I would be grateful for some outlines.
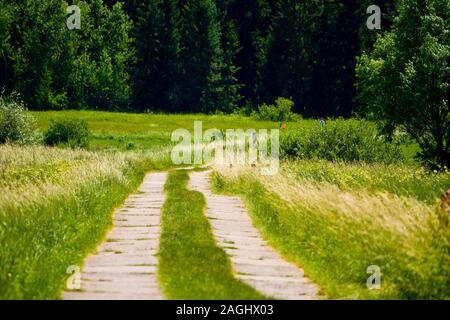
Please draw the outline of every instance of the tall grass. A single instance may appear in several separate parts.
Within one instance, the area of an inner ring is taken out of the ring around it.
[[[408,196],[408,192],[391,193],[388,180],[384,188],[358,185],[355,189],[347,184],[343,187],[335,183],[339,179],[311,179],[311,173],[301,174],[302,169],[291,164],[286,166],[276,176],[263,176],[248,168],[239,169],[217,168],[214,181],[217,191],[243,194],[255,223],[262,231],[265,237],[287,257],[302,266],[311,278],[316,281],[329,298],[369,298],[432,299],[450,298],[449,228],[447,216],[438,210],[429,196],[424,196],[429,202],[419,201],[420,197]],[[372,265],[380,266],[382,274],[381,290],[370,290],[366,287],[367,267]],[[343,164],[331,164],[327,166],[337,166],[332,171],[342,171]],[[383,166],[383,171],[395,171],[397,167]],[[358,170],[376,176],[362,166]]]
[[[73,150],[34,146],[22,147],[4,144],[0,149],[0,299],[57,299],[67,277],[66,271],[69,266],[74,265],[80,266],[85,256],[96,247],[111,224],[113,208],[121,204],[128,194],[137,188],[146,170],[153,168],[161,168],[169,163],[167,152],[123,153],[96,153],[80,150]]]
[[[311,161],[305,160],[297,160],[293,161],[284,161],[282,168],[288,175],[296,181],[305,182],[326,182],[337,186],[341,189],[365,192],[365,190],[372,192],[382,191],[401,196],[413,197],[430,205],[435,205],[443,191],[447,190],[450,186],[450,171],[440,172],[431,172],[421,166],[412,164],[382,164],[378,163],[370,164],[358,162],[354,163],[333,162],[322,160]]]

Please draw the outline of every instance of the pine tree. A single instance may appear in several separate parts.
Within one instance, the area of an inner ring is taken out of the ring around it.
[[[70,97],[69,106],[73,108],[98,108],[106,110],[127,110],[130,101],[131,91],[129,69],[133,61],[134,53],[132,46],[132,40],[130,36],[132,28],[131,20],[124,14],[122,3],[117,3],[110,9],[100,0],[93,0],[88,5],[85,1],[79,3],[83,13],[82,28],[76,32],[70,32],[70,39],[75,52],[71,70],[69,77],[69,87]]]
[[[312,78],[312,67],[315,50],[313,42],[313,33],[315,25],[312,20],[316,7],[310,2],[299,2],[295,0],[279,1],[274,19],[270,32],[267,49],[267,55],[264,68],[263,85],[266,92],[262,94],[266,101],[272,102],[278,97],[292,98],[296,104],[297,111],[306,112],[306,108],[303,100]]]
[[[360,20],[353,18],[358,6],[357,0],[348,0],[344,3],[337,3],[333,1],[326,1],[324,4],[324,9],[321,15],[316,18],[317,24],[316,28],[313,32],[315,49],[312,79],[304,100],[307,109],[306,116],[350,116],[353,109],[353,99],[355,95],[355,90],[354,86],[355,80],[355,57],[358,53],[360,47],[359,42],[358,29]]]
[[[180,79],[181,101],[177,111],[210,112],[221,108],[217,105],[223,90],[221,87],[221,79],[222,57],[223,53],[220,46],[220,26],[217,17],[217,9],[213,0],[184,0],[181,9],[182,14],[181,19],[182,23],[181,28],[182,32],[181,43],[181,69],[182,73]]]
[[[175,111],[179,102],[179,91],[178,87],[179,77],[179,44],[180,40],[179,21],[179,16],[176,0],[147,0],[137,10],[137,19],[135,31],[137,40],[136,44],[137,56],[137,61],[134,78],[135,84],[135,103],[141,110],[148,109],[154,109],[171,111]]]
[[[223,38],[222,45],[224,53],[223,58],[222,78],[223,92],[223,97],[220,106],[220,110],[227,113],[231,113],[239,107],[242,99],[240,92],[243,85],[238,82],[237,75],[239,69],[236,65],[237,56],[241,49],[238,33],[235,24],[233,20],[227,20],[223,28]]]
[[[4,89],[8,89],[11,76],[11,64],[12,62],[10,58],[11,50],[11,43],[10,45],[11,36],[9,26],[13,24],[14,16],[14,11],[17,7],[5,0],[0,0],[0,92]]]
[[[349,0],[344,3],[339,1],[326,0],[322,1],[300,1],[288,0],[277,2],[273,22],[270,33],[263,71],[261,95],[265,101],[271,102],[280,96],[291,98],[295,101],[295,110],[307,116],[349,116],[355,109],[354,97],[355,93],[355,56],[370,42],[374,32],[368,38],[367,33],[361,33],[362,26],[366,27],[366,0]]]
[[[261,81],[263,65],[266,58],[266,49],[269,32],[273,20],[272,15],[276,0],[255,0],[251,1],[229,0],[227,6],[227,18],[235,21],[239,36],[240,44],[242,48],[237,56],[236,64],[239,69],[237,73],[238,82],[244,85],[241,89],[241,93],[246,101],[256,107],[257,104],[263,102],[264,98],[262,96],[267,88],[263,87]]]
[[[108,109],[123,109],[128,108],[132,92],[130,81],[130,72],[134,61],[135,53],[132,45],[134,40],[131,38],[132,22],[124,12],[122,3],[118,2],[109,11],[108,19],[105,22],[105,27],[106,33],[102,36],[108,41],[105,47],[111,60],[111,64],[112,70],[110,87],[111,99]]]

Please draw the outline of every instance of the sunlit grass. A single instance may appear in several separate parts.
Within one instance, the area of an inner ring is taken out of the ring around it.
[[[112,210],[123,202],[127,195],[137,188],[147,170],[161,169],[171,165],[167,150],[122,153],[118,152],[95,152],[34,146],[22,146],[2,145],[0,151],[0,299],[54,299],[58,298],[68,275],[66,271],[69,266],[74,265],[80,266],[87,254],[93,250],[102,239],[112,221]]]
[[[203,131],[214,128],[219,130],[234,129],[276,129],[281,127],[279,122],[259,121],[254,118],[237,115],[178,114],[127,113],[92,111],[50,111],[42,112],[29,112],[36,118],[40,131],[45,131],[52,120],[71,119],[78,119],[85,120],[93,134],[90,143],[90,150],[114,149],[123,151],[130,150],[150,150],[156,147],[174,145],[171,141],[171,135],[173,131],[181,128],[193,132],[194,128],[194,121],[201,121]],[[309,131],[320,126],[319,121],[312,119],[302,119],[296,122],[287,122],[285,131]],[[418,150],[417,144],[408,141],[400,146],[406,162],[415,163],[414,157]],[[328,124],[334,121],[329,119]]]
[[[436,193],[439,188],[431,184],[427,175],[417,173],[415,183],[425,182],[423,186],[416,189],[407,183],[403,190],[401,179],[394,181],[404,173],[395,166],[375,166],[335,164],[302,161],[283,165],[277,176],[260,176],[257,170],[249,168],[217,168],[214,181],[216,190],[220,192],[237,193],[243,195],[256,225],[268,240],[289,259],[303,267],[307,275],[320,286],[324,294],[330,298],[368,299],[381,298],[422,299],[449,298],[448,280],[450,276],[449,251],[449,230],[448,219],[443,212],[438,211]],[[368,290],[366,283],[368,276],[366,269],[371,265],[380,266],[382,274],[382,286],[380,290]],[[391,177],[375,185],[370,183],[371,177],[375,178],[377,169],[380,174]],[[353,171],[358,182],[351,184],[347,175]],[[444,186],[449,177],[443,174],[440,178]],[[423,193],[424,186],[431,190]],[[335,175],[328,179],[328,172]]]
[[[355,163],[351,164],[301,160],[282,163],[280,174],[274,177],[263,177],[246,170],[237,175],[226,168],[216,178],[216,186],[222,191],[244,194],[256,224],[275,247],[289,259],[304,267],[310,277],[320,285],[327,296],[333,298],[424,298],[447,297],[444,278],[449,276],[448,245],[448,230],[442,227],[444,218],[436,213],[439,194],[450,187],[449,173],[430,173],[413,162],[414,146],[403,145],[409,156],[407,162],[391,165]],[[75,118],[86,120],[92,133],[89,150],[78,150],[30,146],[0,145],[0,271],[0,299],[57,298],[67,276],[67,266],[81,264],[85,256],[96,247],[110,225],[112,209],[122,203],[128,194],[136,189],[145,171],[166,169],[174,166],[170,158],[172,130],[183,128],[193,132],[194,121],[203,121],[203,129],[261,128],[268,129],[280,127],[278,123],[256,121],[248,117],[232,116],[133,114],[82,111],[32,112],[44,132],[52,119]],[[165,266],[165,285],[170,298],[189,297],[189,285],[196,290],[191,297],[220,298],[254,297],[254,293],[229,279],[226,260],[213,245],[210,234],[201,215],[202,195],[185,190],[185,175],[174,173],[169,186],[173,204],[166,204],[166,224],[170,224],[162,249]],[[370,263],[380,265],[383,273],[383,290],[369,292],[365,286],[367,267]],[[170,253],[174,258],[192,252],[194,242],[203,245],[207,240],[209,248],[197,256],[188,256],[189,263],[171,264]],[[319,124],[314,120],[302,120],[296,123],[288,123],[286,130],[297,129],[308,130]],[[205,289],[201,273],[207,274],[213,285]],[[208,271],[211,266],[209,254],[222,264]],[[231,284],[217,277],[220,272],[225,272]],[[203,228],[192,230],[191,225],[195,219]],[[186,277],[178,279],[173,274],[181,271]],[[239,287],[239,292],[232,294],[230,289]],[[181,237],[185,243],[172,242]],[[203,258],[209,262],[197,266]],[[174,189],[186,198],[176,196]],[[185,269],[192,265],[194,270]]]
[[[282,171],[292,179],[302,182],[327,182],[335,185],[342,189],[357,191],[363,191],[368,190],[372,192],[380,191],[384,191],[402,196],[414,197],[431,205],[435,205],[442,193],[450,187],[450,171],[440,172],[431,172],[416,164],[394,164],[388,165],[384,164],[348,163],[339,163],[320,160],[310,161],[299,160],[295,161],[283,161]]]

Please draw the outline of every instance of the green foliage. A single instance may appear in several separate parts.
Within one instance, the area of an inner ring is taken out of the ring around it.
[[[92,153],[82,150],[71,150],[38,146],[0,146],[0,190],[4,196],[0,197],[0,285],[0,299],[59,299],[68,277],[67,268],[72,265],[81,265],[86,256],[94,250],[112,224],[112,211],[124,201],[130,192],[134,191],[142,181],[145,171],[151,168],[160,168],[161,158],[154,154],[145,159],[143,155],[131,156],[129,152],[124,160],[124,154],[118,152],[110,155]]]
[[[156,110],[179,111],[180,92],[179,91],[179,79],[181,71],[180,50],[180,14],[177,6],[179,1],[173,0],[163,0],[159,1],[149,0],[145,0],[135,9],[136,13],[134,33],[136,36],[136,63],[134,71],[134,95],[133,102],[138,110]]]
[[[0,144],[8,143],[11,142],[21,144],[35,144],[41,142],[41,133],[37,130],[35,118],[28,114],[26,109],[23,104],[16,95],[9,96],[11,97],[0,96]]]
[[[71,34],[71,43],[74,51],[72,72],[68,75],[68,90],[71,94],[68,106],[76,108],[97,108],[107,110],[126,110],[130,104],[131,90],[129,71],[134,59],[134,51],[132,47],[133,40],[130,36],[132,28],[131,20],[123,11],[123,5],[119,2],[110,9],[100,0],[93,0],[89,5],[84,2],[80,2],[82,12],[88,12],[83,15],[81,31]]]
[[[223,62],[223,51],[220,44],[221,31],[217,16],[218,15],[215,1],[211,0],[193,0],[182,3],[181,12],[181,32],[180,45],[181,49],[180,54],[182,75],[179,83],[181,91],[181,102],[180,107],[185,108],[189,106],[188,108],[195,112],[203,112],[208,113],[220,108],[218,106],[223,88],[221,84],[221,70]]]
[[[351,1],[308,1],[287,0],[276,2],[271,18],[266,48],[263,54],[263,63],[259,70],[261,78],[258,93],[260,100],[265,101],[271,101],[280,96],[291,97],[295,103],[295,111],[309,117],[328,116],[350,116],[354,105],[353,99],[355,92],[354,86],[355,78],[354,71],[355,61],[354,57],[359,54],[361,46],[367,42],[366,37],[374,37],[377,31],[370,30],[370,36],[365,26],[366,10],[369,4],[367,0]],[[365,32],[360,34],[357,31],[364,27]]]
[[[250,2],[235,0],[218,1],[206,0],[152,0],[119,2],[114,0],[77,0],[72,2],[81,8],[82,16],[81,30],[68,30],[65,25],[67,1],[61,0],[22,1],[16,2],[1,0],[0,13],[0,69],[0,85],[19,91],[30,109],[79,109],[128,110],[143,111],[147,109],[174,112],[199,112],[212,113],[218,110],[229,113],[245,104],[255,107],[264,101],[272,101],[279,96],[291,97],[296,102],[295,109],[305,115],[349,115],[353,106],[354,58],[360,48],[371,43],[375,33],[360,32],[368,0],[353,1],[348,4],[332,1],[292,1],[255,0]]]
[[[261,95],[261,92],[268,89],[263,87],[261,82],[262,70],[266,56],[266,49],[270,27],[273,23],[274,1],[262,0],[245,1],[235,0],[217,1],[217,3],[223,16],[221,22],[225,27],[227,19],[234,21],[239,37],[240,49],[235,58],[235,65],[238,69],[236,75],[237,83],[242,85],[240,93],[243,97],[242,104],[252,105],[252,109],[256,107],[258,103],[265,101]]]
[[[242,48],[241,48],[239,40],[239,35],[234,22],[235,21],[229,20],[223,28],[222,43],[224,53],[223,56],[223,64],[221,72],[222,76],[221,82],[223,89],[218,107],[221,111],[230,113],[237,109],[243,97],[240,93],[243,85],[238,83],[237,74],[240,69],[236,64],[236,58]]]
[[[11,63],[9,55],[11,48],[10,42],[11,38],[10,26],[13,21],[13,5],[7,0],[0,0],[0,91],[5,86],[10,79],[10,71],[9,64]]]
[[[51,146],[56,145],[67,145],[71,147],[88,147],[90,133],[86,122],[82,120],[72,119],[68,120],[62,120],[52,121],[49,128],[46,132],[44,136],[44,143]]]
[[[403,127],[417,142],[421,148],[420,157],[427,164],[432,167],[450,166],[450,107],[448,100],[450,87],[448,82],[450,54],[450,30],[448,22],[450,18],[450,2],[446,0],[419,1],[415,0],[405,0],[400,3],[399,10],[399,17],[394,20],[392,31],[386,34],[378,39],[372,52],[363,55],[359,58],[357,68],[359,99],[366,108],[366,113],[377,120],[385,133],[392,134],[397,127]]]
[[[66,42],[67,28],[64,28],[66,19],[64,1],[58,0],[48,0],[40,2],[25,0],[14,5],[14,19],[10,28],[10,34],[15,41],[11,41],[10,58],[13,63],[12,67],[14,82],[13,88],[19,92],[26,103],[34,108],[53,108],[58,109],[63,108],[67,93],[65,89],[67,71],[64,57],[66,57],[71,46]]]
[[[356,120],[338,120],[327,123],[324,127],[317,127],[309,131],[302,130],[290,131],[280,136],[280,153],[282,157],[293,157],[309,159],[324,159],[332,161],[356,161],[392,163],[401,160],[401,152],[398,145],[386,141],[381,136],[377,135],[377,131],[371,124],[366,121]]]
[[[3,30],[4,9],[0,10],[1,64],[6,64],[5,71],[12,70],[6,76],[11,83],[5,82],[9,87],[20,92],[25,102],[33,109],[98,108],[114,110],[127,108],[131,93],[128,71],[132,63],[133,51],[131,47],[132,41],[130,35],[132,26],[130,20],[123,11],[122,4],[118,3],[110,9],[100,0],[87,1],[74,1],[81,8],[81,30],[69,30],[66,25],[67,15],[66,16],[67,2],[63,0],[55,0],[35,1],[25,0],[18,4],[11,4],[9,12],[15,13],[5,16],[9,19],[7,31]],[[11,37],[15,41],[8,41]]]
[[[197,112],[212,113],[218,110],[230,113],[237,105],[240,98],[239,91],[241,87],[237,82],[236,75],[238,69],[234,64],[235,56],[239,51],[239,41],[237,32],[233,23],[229,22],[222,27],[219,22],[218,13],[215,2],[210,0],[181,1],[171,0],[147,1],[143,2],[136,10],[136,34],[137,64],[135,70],[135,92],[134,99],[137,106],[140,110],[168,110],[174,112]]]
[[[263,104],[259,107],[258,111],[253,112],[252,116],[257,119],[260,120],[279,122],[286,121],[297,121],[301,119],[301,116],[292,112],[292,108],[294,107],[294,102],[289,99],[280,97],[275,101],[275,105],[271,105]]]
[[[262,83],[263,81],[261,96],[270,101],[279,96],[293,97],[294,102],[300,107],[301,103],[304,103],[305,90],[307,90],[311,79],[313,63],[312,60],[315,50],[311,42],[312,27],[311,18],[318,8],[317,5],[309,1],[300,3],[296,0],[278,1],[273,17],[273,21],[268,38],[267,50],[264,65]],[[302,111],[306,110],[304,107]]]

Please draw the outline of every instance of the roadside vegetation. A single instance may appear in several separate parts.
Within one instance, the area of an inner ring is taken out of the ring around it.
[[[233,278],[230,261],[223,250],[216,245],[208,220],[204,214],[205,206],[205,200],[202,194],[197,192],[188,190],[187,185],[189,178],[187,171],[174,171],[169,174],[165,187],[167,197],[163,209],[162,231],[160,249],[159,275],[161,284],[167,298],[181,300],[221,300],[264,299],[264,297],[252,288]]]
[[[390,143],[377,135],[375,125],[371,121],[351,120],[327,120],[324,126],[315,120],[298,119],[287,124],[281,135],[281,172],[274,177],[262,177],[249,168],[218,168],[214,179],[216,191],[243,195],[256,226],[275,248],[306,271],[307,276],[317,283],[327,298],[371,299],[386,298],[416,299],[448,298],[449,256],[448,216],[437,209],[441,193],[450,186],[450,173],[446,170],[433,172],[417,163],[414,156],[417,145],[401,137]],[[13,116],[32,124],[33,131],[22,130],[22,121],[15,121],[14,130],[39,139],[24,140],[8,138],[7,143],[0,146],[0,267],[0,297],[4,299],[45,299],[58,298],[67,277],[66,270],[70,265],[81,265],[85,256],[100,243],[111,224],[111,212],[139,185],[146,171],[170,168],[171,132],[179,127],[193,131],[193,120],[203,121],[203,129],[252,128],[279,128],[279,122],[263,121],[239,115],[192,115],[130,114],[86,111],[30,112],[21,109]],[[163,214],[160,279],[167,297],[173,299],[257,299],[264,298],[251,288],[233,279],[228,258],[214,243],[208,222],[203,213],[205,203],[201,195],[186,189],[187,172],[172,172],[166,185],[167,199]],[[366,268],[371,265],[380,266],[382,273],[382,290],[368,290]],[[60,139],[53,147],[43,145],[45,137]],[[87,143],[72,143],[79,138]]]
[[[76,118],[65,120],[53,120],[48,128],[39,128],[36,121],[17,100],[0,99],[0,133],[3,143],[0,147],[0,299],[53,299],[58,298],[68,275],[66,271],[69,266],[76,265],[81,266],[85,256],[93,250],[102,239],[112,222],[111,214],[114,208],[122,203],[128,195],[136,189],[147,171],[161,169],[171,165],[168,149],[162,147],[145,150],[125,152],[106,150],[95,152],[80,148],[88,146],[89,132],[87,122]],[[60,147],[47,147],[44,143]]]
[[[378,162],[389,163],[399,162],[404,160],[404,156],[401,152],[400,145],[401,141],[389,142],[383,137],[379,135],[374,124],[364,120],[351,119],[347,120],[341,119],[337,119],[329,122],[321,126],[316,124],[309,130],[296,129],[287,131],[281,136],[280,143],[280,149],[281,156],[285,158],[318,159],[323,159],[331,161],[340,161],[353,162],[362,161],[370,163]]]
[[[361,299],[449,299],[448,280],[450,276],[449,245],[450,228],[447,214],[437,208],[442,187],[450,185],[450,176],[448,172],[428,176],[420,168],[377,164],[373,165],[304,161],[284,162],[278,176],[260,176],[254,168],[243,169],[217,168],[213,183],[217,191],[242,195],[256,225],[273,246],[289,259],[303,267],[307,275],[321,287],[322,291],[328,298]],[[380,266],[382,274],[381,290],[369,290],[365,284],[369,276],[366,271],[370,265]]]
[[[141,182],[146,171],[153,169],[160,169],[168,164],[169,159],[164,152],[130,153],[94,153],[87,151],[34,146],[2,145],[0,151],[0,251],[0,299],[57,299],[68,275],[66,271],[69,266],[76,265],[81,266],[86,255],[94,250],[112,223],[112,210],[123,202],[129,193],[133,192]]]

